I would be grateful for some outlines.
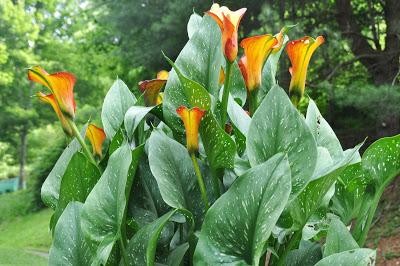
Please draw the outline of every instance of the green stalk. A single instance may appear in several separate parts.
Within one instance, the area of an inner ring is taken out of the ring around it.
[[[227,121],[227,107],[230,89],[230,78],[231,74],[232,64],[229,60],[226,60],[226,73],[225,78],[224,87],[221,105],[221,125],[223,129],[225,125],[225,124]]]
[[[195,153],[190,153],[190,156],[192,160],[195,171],[200,189],[202,197],[202,199],[205,205],[206,211],[209,209],[209,203],[208,198],[206,192],[205,186],[201,173],[197,160],[197,159],[194,154]]]
[[[382,186],[383,189],[380,189],[375,196],[371,206],[369,210],[368,215],[367,221],[363,230],[362,231],[360,238],[358,241],[359,246],[362,247],[363,247],[367,238],[368,233],[374,217],[375,215],[376,210],[378,206],[380,198],[384,191],[384,188],[387,186]]]
[[[96,161],[93,156],[86,144],[79,131],[74,121],[67,119],[68,122],[72,130],[74,135],[80,144],[83,150],[87,157],[90,161],[92,163],[98,168],[97,162]]]
[[[122,238],[119,238],[119,242],[120,246],[123,259],[122,260],[124,265],[127,266],[128,266],[128,259],[126,251],[125,244],[123,242]]]

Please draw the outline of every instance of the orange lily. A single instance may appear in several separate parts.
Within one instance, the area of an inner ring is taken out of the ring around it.
[[[221,30],[222,34],[222,48],[225,56],[229,62],[233,62],[236,59],[238,51],[238,29],[240,21],[247,9],[246,8],[242,8],[236,11],[231,11],[228,7],[224,6],[214,3],[209,11],[205,12],[208,14],[216,21]]]
[[[300,39],[294,41],[290,41],[287,46],[286,49],[292,66],[289,70],[292,76],[290,84],[289,91],[292,101],[296,106],[302,97],[304,93],[306,77],[308,65],[312,56],[314,52],[320,45],[324,43],[324,36],[318,36],[315,40],[311,37],[307,36]]]
[[[105,133],[103,129],[96,126],[92,124],[89,124],[87,128],[86,135],[86,136],[89,140],[91,142],[93,153],[94,155],[98,155],[101,159],[102,155],[102,147],[103,143],[106,138],[106,137]]]
[[[192,154],[198,151],[198,133],[199,127],[201,120],[205,113],[205,111],[197,107],[191,108],[193,109],[189,109],[185,106],[181,106],[176,109],[176,111],[181,118],[184,124],[186,132],[187,150]]]
[[[49,104],[52,106],[60,121],[62,125],[64,132],[68,135],[72,136],[73,134],[72,129],[67,120],[61,111],[59,106],[53,94],[49,94],[47,95],[43,93],[39,92],[35,94],[41,101]]]
[[[62,113],[66,116],[73,119],[75,115],[76,105],[74,99],[73,92],[73,88],[76,80],[73,74],[66,72],[60,72],[52,74],[48,74],[45,70],[38,66],[28,69],[28,79],[35,82],[39,83],[47,87],[51,91],[56,104],[58,105]]]
[[[238,64],[244,78],[246,85],[247,90],[251,92],[257,89],[261,84],[261,79],[262,69],[264,64],[268,57],[271,53],[275,45],[277,45],[278,41],[276,38],[269,34],[261,35],[247,38],[241,41],[240,45],[244,50],[244,56],[240,59]]]
[[[140,81],[139,86],[140,90],[144,93],[144,97],[146,105],[150,106],[157,105],[161,104],[163,98],[162,93],[160,93],[161,90],[166,83],[168,78],[169,74],[167,71],[163,70],[157,73],[157,77],[156,79]]]

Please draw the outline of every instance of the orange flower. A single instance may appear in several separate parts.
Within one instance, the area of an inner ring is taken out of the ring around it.
[[[73,119],[75,115],[76,105],[74,99],[73,92],[73,88],[76,80],[73,74],[66,72],[60,72],[52,74],[48,74],[45,70],[38,66],[28,69],[28,79],[35,82],[39,83],[49,88],[52,93],[54,99],[59,108],[64,115],[68,117]]]
[[[101,159],[102,155],[102,147],[103,143],[106,138],[106,137],[105,133],[103,129],[96,126],[92,124],[89,124],[86,131],[86,136],[89,140],[91,143],[94,155],[98,155]]]
[[[158,105],[162,103],[162,95],[160,92],[163,87],[166,83],[168,78],[169,73],[167,71],[163,70],[157,73],[157,77],[156,79],[140,81],[139,86],[140,90],[144,93],[144,97],[146,105],[149,106]]]
[[[225,75],[223,67],[221,66],[219,77],[219,84],[222,85],[224,84],[225,79]]]
[[[269,34],[264,34],[266,35],[261,35],[247,38],[241,41],[240,45],[244,50],[244,55],[239,61],[239,67],[241,71],[245,81],[247,89],[250,92],[257,89],[261,84],[261,79],[262,69],[265,62],[272,51],[275,45],[277,45],[278,41],[276,38]]]
[[[318,36],[315,40],[311,37],[307,36],[300,39],[294,41],[290,41],[287,46],[286,49],[292,66],[289,70],[292,76],[290,84],[289,92],[291,96],[292,101],[296,106],[302,97],[304,93],[306,77],[308,65],[312,56],[314,52],[320,45],[324,43],[324,36]]]
[[[53,94],[49,94],[47,95],[40,92],[39,92],[35,94],[41,101],[49,104],[52,106],[60,121],[62,125],[64,132],[68,135],[72,136],[73,134],[71,127],[63,114],[60,109]]]
[[[221,30],[222,34],[222,48],[225,56],[231,63],[236,59],[238,51],[238,29],[240,21],[247,9],[246,8],[242,8],[236,11],[231,11],[228,7],[224,6],[220,7],[219,4],[214,3],[209,11],[205,12],[208,14],[216,21]]]
[[[181,106],[176,109],[176,111],[181,118],[184,124],[186,132],[187,150],[188,148],[189,153],[193,153],[197,151],[198,151],[198,133],[199,127],[201,120],[205,113],[205,111],[197,107],[195,107],[189,110],[186,106]]]

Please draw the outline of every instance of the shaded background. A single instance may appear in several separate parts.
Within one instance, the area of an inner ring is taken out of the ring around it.
[[[212,1],[176,0],[121,0],[117,1],[103,0],[74,1],[68,0],[0,0],[0,180],[19,176],[21,187],[25,179],[28,189],[0,196],[0,230],[5,228],[10,217],[19,216],[43,207],[40,198],[40,187],[67,142],[63,135],[55,115],[49,106],[44,106],[31,96],[41,87],[29,83],[26,78],[26,67],[38,64],[51,73],[64,70],[74,73],[78,80],[75,89],[77,104],[77,123],[83,123],[90,117],[100,125],[99,117],[103,97],[117,76],[126,82],[132,91],[136,91],[138,81],[153,78],[158,70],[170,68],[162,56],[161,49],[172,58],[176,57],[187,41],[186,23],[193,12],[201,14],[210,8]],[[267,0],[227,1],[219,2],[234,10],[247,6],[247,11],[241,23],[239,37],[268,33],[275,34],[285,25],[298,24],[289,34],[291,39],[301,38],[305,35],[316,36],[323,35],[327,41],[315,53],[310,64],[307,81],[307,93],[316,100],[323,114],[335,130],[344,147],[351,147],[368,137],[366,146],[378,138],[399,133],[400,104],[399,69],[400,47],[400,0]],[[290,81],[288,56],[284,54],[280,60],[278,79],[281,86],[286,89]],[[392,195],[397,187],[395,182],[390,188],[394,191],[388,197],[389,206],[383,205],[382,210],[394,215],[391,220],[399,222],[392,228],[396,231],[400,223],[395,202],[397,198]],[[391,253],[389,260],[400,256],[400,249]],[[38,248],[46,248],[46,244],[40,244]]]

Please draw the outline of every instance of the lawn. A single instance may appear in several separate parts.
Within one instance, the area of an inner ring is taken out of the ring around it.
[[[0,223],[0,265],[47,265],[47,258],[43,257],[48,251],[51,244],[51,236],[48,229],[48,225],[52,212],[49,208],[35,213],[17,217],[11,219]],[[37,254],[43,254],[41,256]]]

